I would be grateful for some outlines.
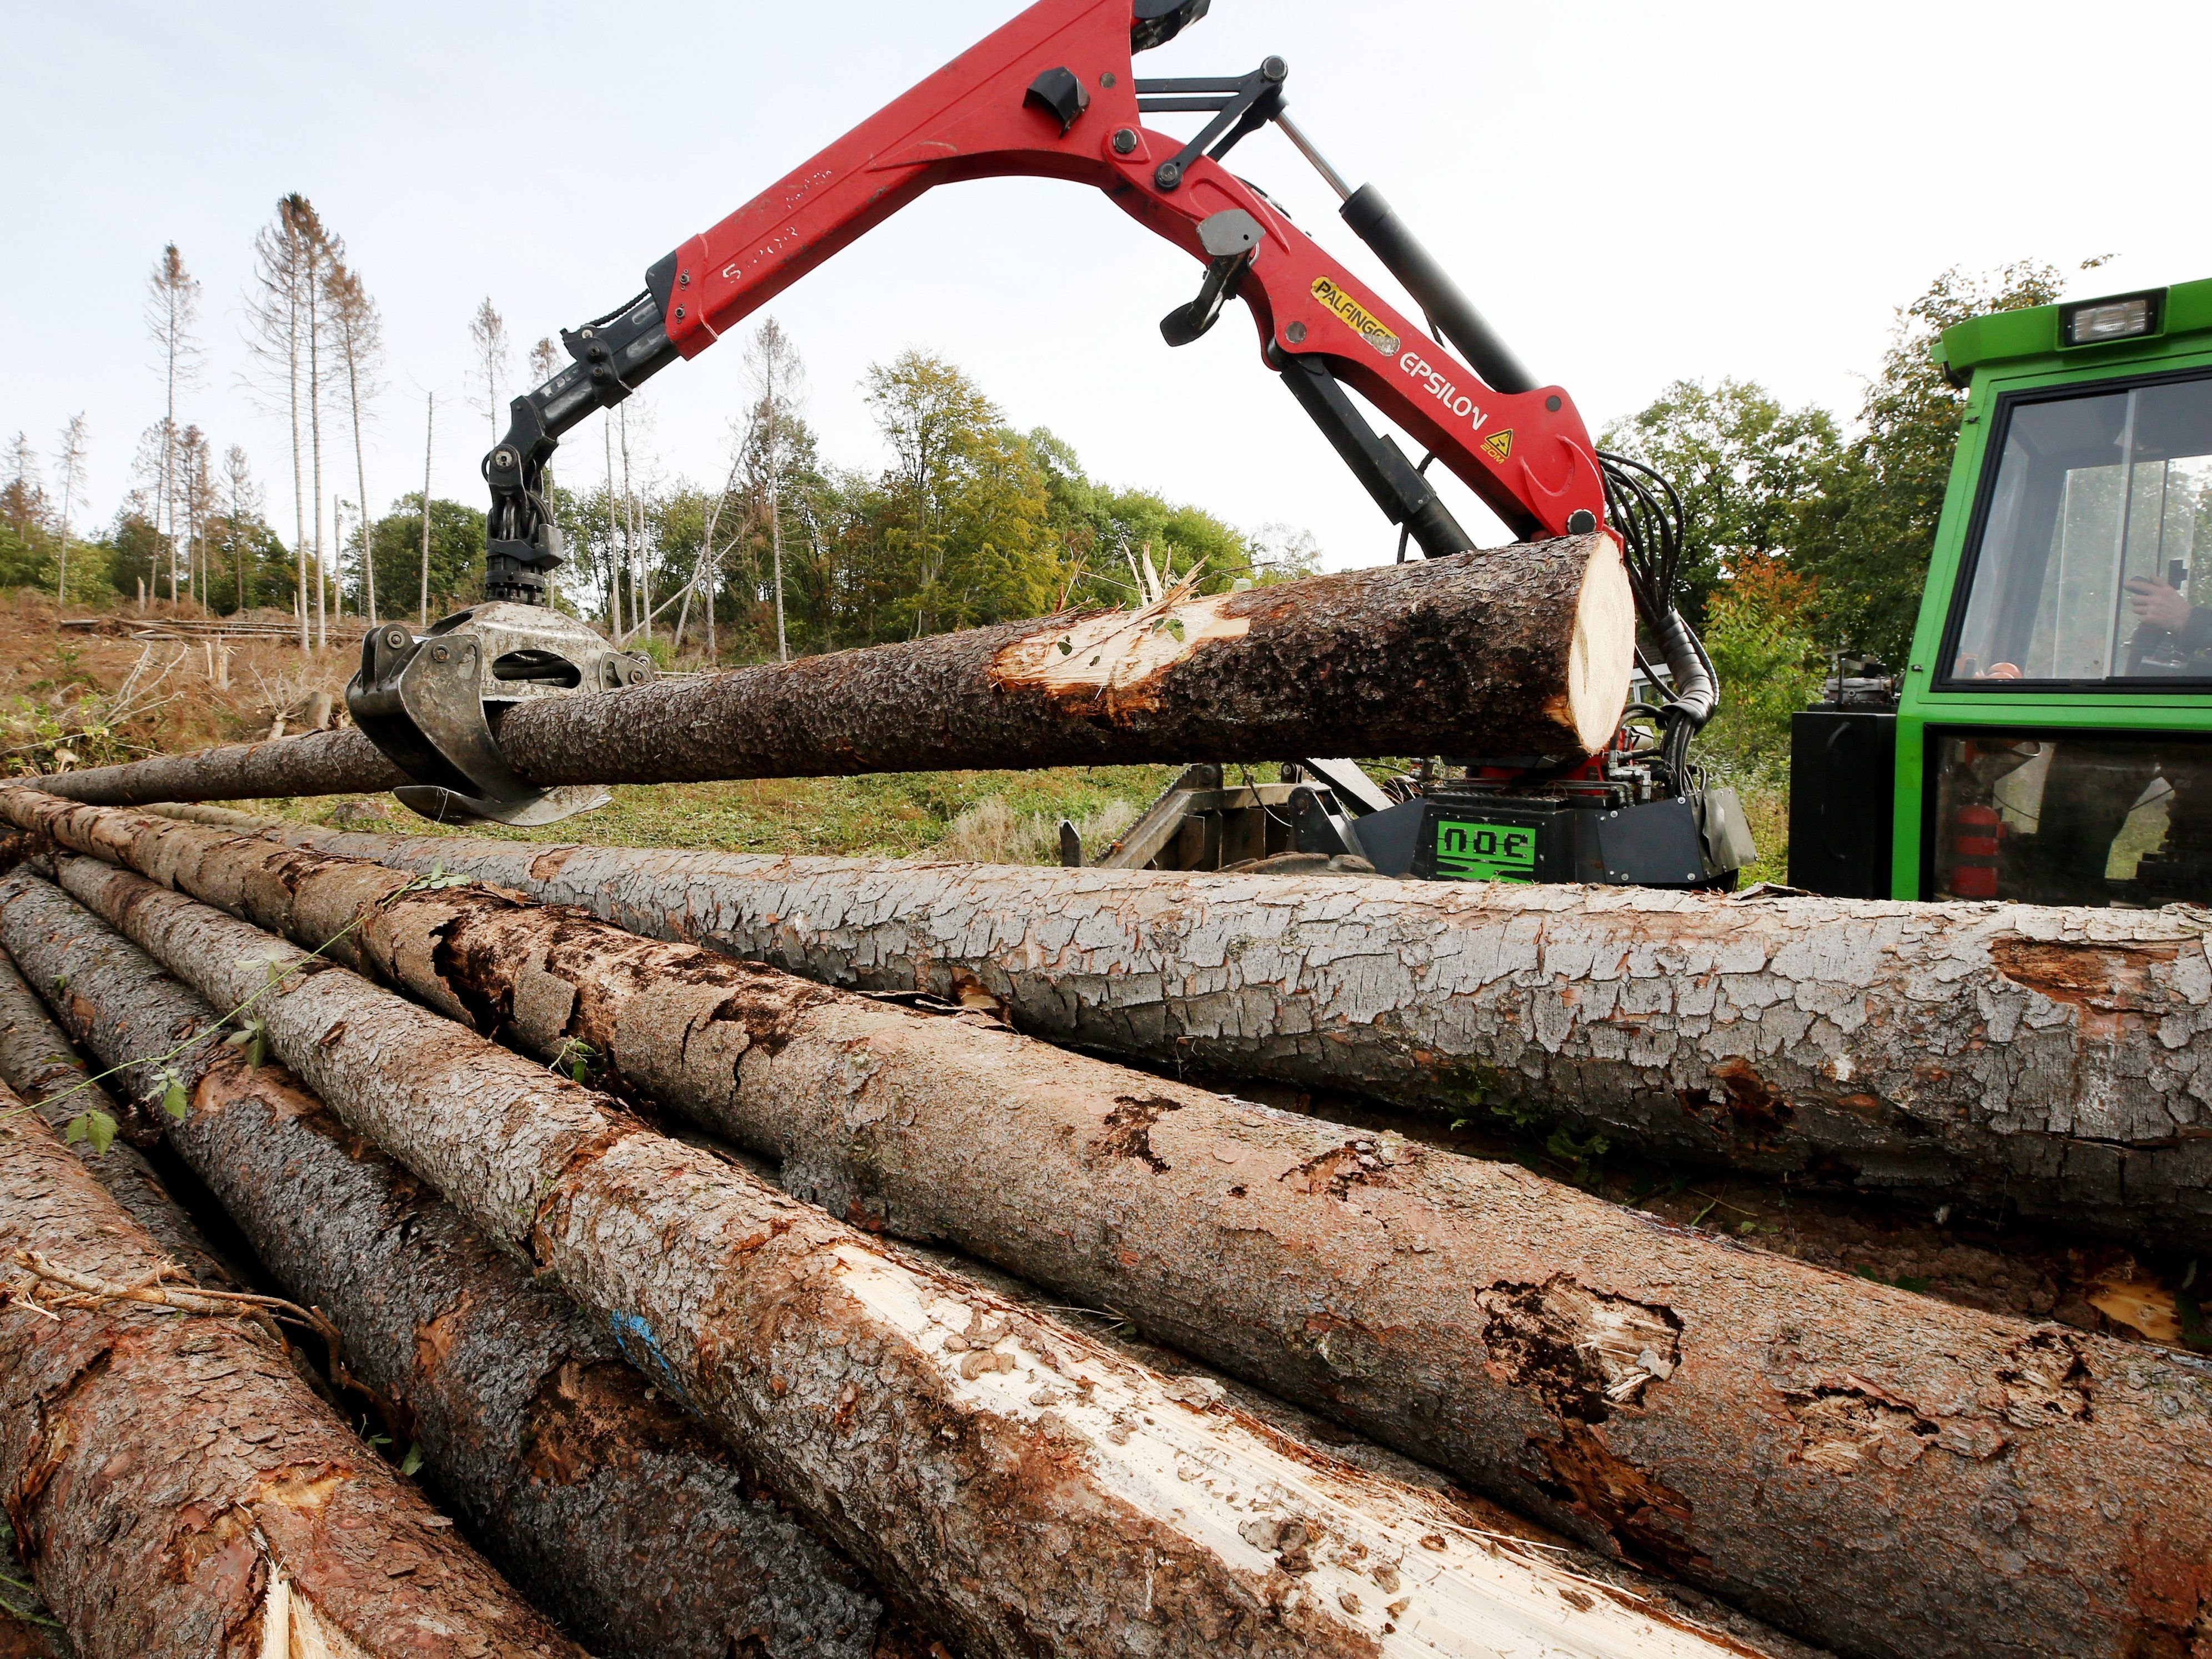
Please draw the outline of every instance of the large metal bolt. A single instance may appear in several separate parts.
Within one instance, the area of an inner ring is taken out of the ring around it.
[[[1179,182],[1182,169],[1174,161],[1163,162],[1155,173],[1156,186],[1163,191],[1175,188]]]
[[[1111,146],[1115,154],[1124,155],[1133,154],[1138,146],[1138,137],[1134,131],[1125,127],[1118,130],[1112,135]]]
[[[1288,72],[1286,61],[1279,56],[1270,56],[1263,61],[1261,70],[1263,77],[1271,82],[1279,82],[1285,79]]]
[[[434,647],[432,652],[432,660],[441,663],[449,659],[451,654],[448,647],[441,645]]]

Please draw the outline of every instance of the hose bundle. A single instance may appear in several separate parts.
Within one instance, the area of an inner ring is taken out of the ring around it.
[[[1686,514],[1679,495],[1664,477],[1645,464],[1624,456],[1599,452],[1609,525],[1622,542],[1626,568],[1639,613],[1672,678],[1674,695],[1661,709],[1662,758],[1678,787],[1686,785],[1686,758],[1690,737],[1710,720],[1718,704],[1718,678],[1700,641],[1682,617],[1674,602],[1684,549]]]

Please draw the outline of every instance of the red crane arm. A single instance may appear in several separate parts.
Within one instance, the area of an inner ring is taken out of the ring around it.
[[[690,358],[797,279],[933,186],[958,179],[1011,175],[1056,177],[1098,187],[1139,222],[1205,261],[1200,225],[1230,209],[1249,214],[1262,233],[1233,291],[1249,304],[1271,368],[1316,357],[1429,449],[1520,535],[1563,533],[1577,511],[1604,522],[1604,490],[1589,436],[1571,400],[1559,387],[1498,391],[1348,272],[1260,191],[1202,154],[1164,178],[1160,164],[1179,154],[1181,141],[1143,126],[1133,64],[1133,28],[1143,34],[1146,14],[1174,10],[1155,0],[1041,0],[675,252],[673,285],[661,299],[667,338]],[[1081,93],[1057,81],[1058,101],[1031,91],[1055,70],[1065,70]]]

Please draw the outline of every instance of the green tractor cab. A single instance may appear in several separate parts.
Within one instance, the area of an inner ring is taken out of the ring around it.
[[[1937,350],[1949,379],[1970,391],[1910,659],[1900,676],[1878,663],[1842,659],[1820,705],[1795,717],[1792,751],[1790,883],[1833,896],[2093,905],[2212,904],[2212,280],[2162,289],[1984,316],[1945,331]]]

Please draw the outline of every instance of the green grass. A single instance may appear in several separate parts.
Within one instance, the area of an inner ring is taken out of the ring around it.
[[[1117,800],[1139,811],[1164,789],[1179,769],[1156,767],[1058,769],[1037,772],[954,772],[612,787],[613,802],[603,809],[541,828],[515,829],[493,824],[470,825],[468,832],[505,840],[769,853],[895,857],[928,854],[965,812],[997,796],[1017,817],[1092,818]],[[345,797],[240,803],[240,809],[319,825],[346,822],[358,807]],[[397,832],[448,833],[380,796],[386,818],[374,826]]]

